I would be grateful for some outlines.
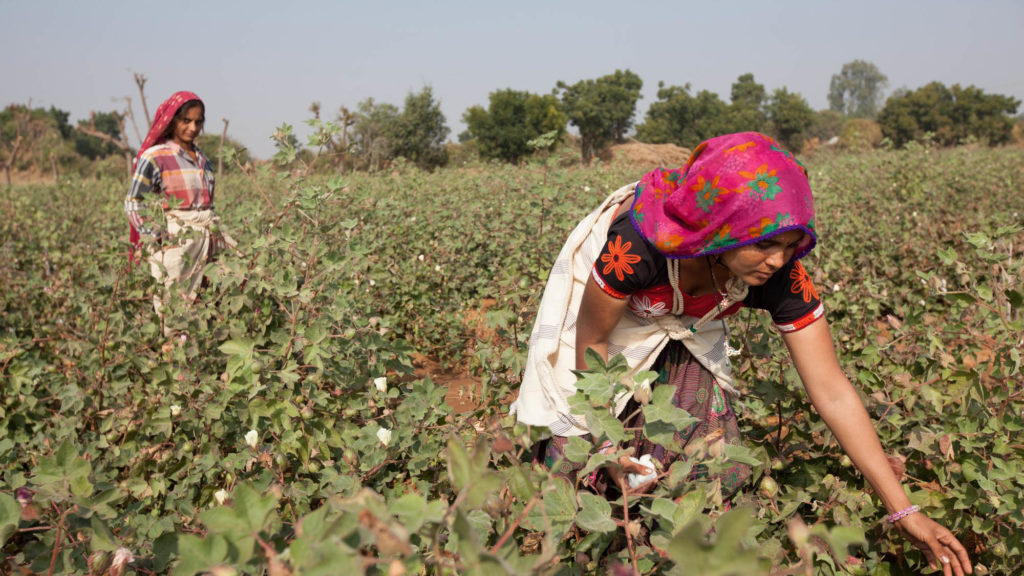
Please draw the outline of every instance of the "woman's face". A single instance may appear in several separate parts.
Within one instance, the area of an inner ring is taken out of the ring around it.
[[[188,150],[193,148],[195,140],[202,131],[204,120],[203,108],[198,105],[192,105],[185,113],[183,117],[175,119],[172,135],[173,140],[180,146]]]
[[[752,286],[762,285],[778,270],[790,261],[803,239],[804,232],[797,230],[791,230],[768,238],[755,244],[745,246],[723,253],[721,257],[721,263],[729,269],[732,274]]]

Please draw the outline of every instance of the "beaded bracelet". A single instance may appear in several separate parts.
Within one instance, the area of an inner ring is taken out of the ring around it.
[[[887,522],[891,524],[895,523],[900,520],[912,514],[916,513],[920,511],[920,507],[917,505],[913,505],[905,509],[891,514],[886,517]]]

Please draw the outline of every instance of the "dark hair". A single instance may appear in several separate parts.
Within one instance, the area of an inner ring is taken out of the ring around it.
[[[205,123],[205,107],[202,101],[197,99],[187,101],[179,107],[171,121],[163,132],[162,139],[171,138],[175,127],[179,121],[184,119],[186,114],[192,109],[197,106],[201,109],[201,121]]]

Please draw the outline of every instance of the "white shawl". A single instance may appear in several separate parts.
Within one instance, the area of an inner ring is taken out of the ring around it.
[[[588,433],[584,419],[570,413],[568,400],[575,392],[575,347],[577,314],[585,287],[595,261],[607,240],[608,231],[622,201],[634,194],[635,182],[614,192],[600,205],[577,225],[561,250],[550,272],[529,343],[528,358],[518,398],[511,408],[523,424],[548,427],[557,436],[578,436]],[[721,388],[734,395],[739,395],[733,384],[730,361],[726,353],[726,334],[723,322],[707,322],[714,312],[704,319],[670,314],[653,319],[641,318],[627,310],[608,339],[608,357],[622,354],[630,367],[629,377],[650,368],[670,339],[682,340],[695,359],[713,374]],[[615,398],[615,413],[620,414],[629,398],[629,392]],[[689,327],[699,326],[694,333]]]

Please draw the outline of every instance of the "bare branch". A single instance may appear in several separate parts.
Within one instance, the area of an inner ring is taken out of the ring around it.
[[[141,146],[143,142],[143,139],[141,135],[137,124],[134,117],[131,98],[125,95],[124,99],[126,102],[126,114],[130,120],[137,138]]]
[[[140,93],[140,96],[142,105],[147,123],[147,130],[152,127],[152,123],[144,93],[144,86],[147,80],[147,79],[142,73],[134,73],[134,78]]]
[[[221,137],[218,151],[217,176],[219,177],[221,173],[223,153],[223,149],[225,142],[228,128],[229,120],[223,117],[222,116],[222,121],[224,125]]]

